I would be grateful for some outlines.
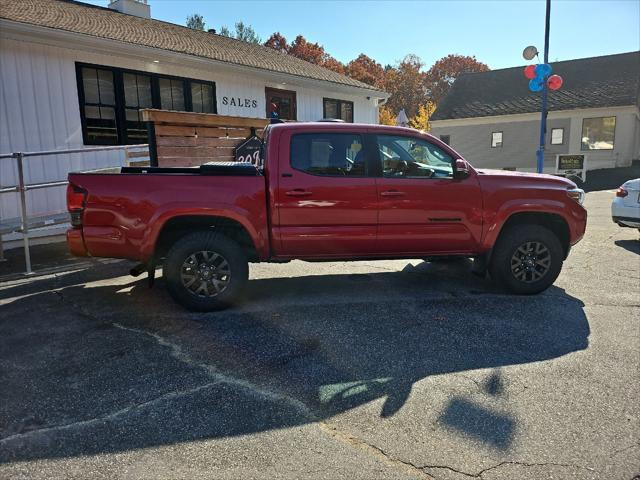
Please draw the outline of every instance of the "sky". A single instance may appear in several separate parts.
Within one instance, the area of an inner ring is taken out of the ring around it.
[[[150,0],[152,18],[184,25],[189,14],[196,13],[203,15],[207,28],[219,29],[223,24],[231,28],[239,20],[252,26],[264,41],[276,30],[291,41],[300,33],[309,41],[320,43],[328,53],[345,63],[364,52],[383,65],[394,64],[407,54],[415,54],[422,58],[427,68],[438,59],[451,53],[474,56],[494,69],[527,64],[522,57],[522,50],[528,45],[535,45],[541,52],[544,44],[545,2],[539,0],[465,1],[461,0],[439,1],[292,0],[284,1]],[[640,50],[640,0],[552,0],[549,60],[556,61]],[[108,0],[91,0],[87,2],[106,7]]]

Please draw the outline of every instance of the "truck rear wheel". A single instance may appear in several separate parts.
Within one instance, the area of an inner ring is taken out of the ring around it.
[[[180,238],[168,252],[163,269],[163,273],[166,279],[169,293],[180,304],[190,310],[197,311],[211,311],[224,309],[235,303],[240,297],[248,279],[248,263],[245,253],[239,245],[226,237],[215,232],[197,232]]]
[[[544,291],[557,279],[562,267],[564,256],[562,245],[556,235],[544,227],[536,225],[520,225],[511,227],[500,235],[492,254],[490,266],[490,272],[492,279],[502,287],[514,293],[521,294],[534,294]]]

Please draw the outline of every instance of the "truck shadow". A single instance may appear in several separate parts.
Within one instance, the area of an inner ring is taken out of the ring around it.
[[[4,321],[0,322],[0,379],[5,387],[0,394],[0,462],[112,453],[199,440],[243,435],[308,424],[365,406],[381,419],[395,416],[408,401],[420,402],[421,415],[416,428],[432,429],[434,425],[470,441],[480,441],[497,450],[508,450],[519,431],[515,417],[506,410],[494,411],[476,401],[484,395],[509,403],[499,373],[491,376],[484,387],[460,378],[466,389],[413,390],[416,382],[444,375],[542,361],[587,348],[590,330],[581,302],[555,286],[539,296],[525,297],[499,294],[485,281],[469,276],[465,262],[451,265],[409,264],[404,270],[356,275],[325,275],[253,280],[248,291],[252,301],[237,309],[210,314],[187,313],[172,303],[161,287],[150,292],[143,280],[117,285],[101,284],[89,287],[69,283],[56,294],[43,291],[0,307]]]

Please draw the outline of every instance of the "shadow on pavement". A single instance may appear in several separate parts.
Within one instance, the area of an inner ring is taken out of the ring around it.
[[[614,243],[618,246],[627,250],[633,253],[640,255],[640,239],[630,240],[632,239],[626,239],[622,240],[615,240]]]
[[[392,417],[405,405],[415,383],[430,376],[548,360],[587,348],[590,331],[582,303],[555,286],[542,295],[525,297],[496,294],[486,281],[472,278],[462,266],[421,264],[407,269],[362,275],[323,275],[250,281],[250,305],[233,310],[211,314],[187,313],[172,303],[161,287],[150,291],[143,279],[124,284],[87,287],[69,282],[56,294],[44,291],[1,306],[0,350],[0,462],[110,453],[197,440],[242,435],[306,424],[331,417],[380,398],[380,417]],[[508,450],[517,431],[517,420],[506,414],[493,412],[458,394],[444,406],[421,400],[441,424],[497,449]],[[483,388],[489,396],[502,394],[501,377],[493,376]],[[122,275],[122,268],[109,268],[110,276]]]

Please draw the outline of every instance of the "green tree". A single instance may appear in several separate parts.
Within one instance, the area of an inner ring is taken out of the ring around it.
[[[205,29],[205,23],[204,19],[202,15],[196,13],[188,16],[187,18],[186,25],[187,27],[195,30],[199,30],[204,31]]]
[[[250,25],[246,25],[241,21],[235,23],[235,31],[236,32],[232,33],[227,26],[222,26],[219,31],[219,35],[237,39],[243,41],[250,43],[257,44],[261,44],[262,42],[261,38],[257,35],[255,31]]]

